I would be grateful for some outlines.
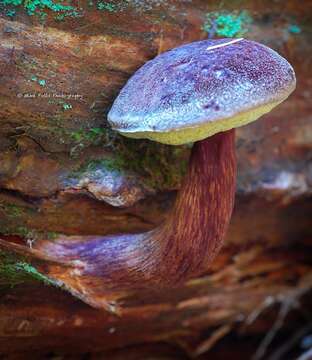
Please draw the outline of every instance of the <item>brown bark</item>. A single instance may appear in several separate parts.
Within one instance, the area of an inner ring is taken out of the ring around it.
[[[311,10],[310,2],[287,1],[245,1],[226,3],[200,1],[184,2],[162,1],[148,9],[147,2],[137,1],[142,5],[114,13],[91,10],[80,18],[57,22],[50,13],[43,28],[38,19],[21,13],[12,21],[3,15],[0,20],[1,35],[0,58],[0,225],[3,233],[15,233],[18,226],[42,232],[58,232],[70,235],[101,235],[152,230],[166,218],[172,206],[183,176],[180,169],[169,167],[171,173],[176,171],[173,183],[165,183],[162,171],[168,162],[173,165],[187,158],[189,150],[182,147],[179,155],[166,146],[152,149],[157,156],[156,166],[149,171],[125,170],[117,173],[106,168],[106,182],[101,183],[90,166],[78,177],[76,170],[89,160],[110,159],[126,148],[135,157],[152,145],[141,142],[118,143],[118,147],[100,146],[107,143],[106,134],[90,139],[90,129],[106,126],[104,117],[113,99],[130,75],[147,60],[172,47],[207,37],[202,28],[207,12],[248,9],[253,19],[246,37],[265,43],[278,51],[294,65],[298,81],[297,89],[288,101],[255,124],[241,128],[237,133],[238,181],[235,209],[226,239],[226,245],[207,274],[174,291],[140,292],[122,298],[123,316],[119,317],[89,307],[59,289],[34,283],[21,285],[1,292],[0,311],[0,355],[24,352],[18,356],[43,358],[50,352],[66,354],[99,353],[90,358],[147,358],[153,352],[160,358],[186,358],[200,355],[204,359],[251,358],[277,318],[283,322],[266,353],[284,345],[299,331],[300,339],[307,333],[311,308],[311,192],[311,96],[310,92]],[[64,110],[63,104],[42,99],[17,98],[16,94],[29,92],[70,93],[83,94],[83,100],[70,100],[73,109]],[[108,205],[105,200],[112,201],[122,195],[123,207]],[[45,88],[30,79],[34,75],[46,81]],[[298,35],[287,30],[293,23],[302,29]],[[19,212],[8,211],[13,204]],[[289,315],[283,319],[283,311]]]
[[[121,314],[123,310],[118,302],[118,298],[145,289],[153,291],[157,288],[166,288],[170,290],[176,286],[205,272],[220,250],[230,221],[234,203],[236,175],[235,130],[233,129],[197,142],[193,146],[188,170],[173,209],[167,220],[152,231],[135,234],[119,234],[111,236],[80,236],[68,237],[60,236],[52,240],[40,239],[30,249],[27,244],[19,245],[0,238],[0,249],[11,250],[30,257],[38,270],[59,283],[74,296],[78,297],[91,306]]]

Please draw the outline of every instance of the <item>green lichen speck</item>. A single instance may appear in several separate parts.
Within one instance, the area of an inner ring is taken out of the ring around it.
[[[66,110],[64,111],[72,109],[72,105],[68,103],[63,103],[62,108],[63,106],[63,110]]]
[[[16,258],[15,256],[4,251],[0,250],[0,287],[15,286],[27,282],[34,281],[38,281],[47,284],[52,285],[56,285],[53,281],[41,273],[34,267],[24,259],[20,258]]]
[[[247,11],[244,10],[239,12],[238,11],[230,12],[211,12],[206,15],[206,19],[203,26],[203,30],[209,34],[209,38],[213,38],[215,35],[219,37],[228,37],[232,38],[239,37],[243,36],[249,30],[249,26],[252,22],[252,18]]]
[[[301,33],[301,29],[298,25],[294,24],[290,24],[287,28],[288,32],[292,33],[293,34],[299,34]]]
[[[44,79],[39,79],[37,76],[33,75],[32,75],[30,79],[31,81],[36,82],[41,86],[44,87],[46,84],[46,80]]]
[[[114,4],[108,2],[98,1],[97,5],[97,9],[100,10],[102,10],[110,12],[116,12],[118,11],[118,7]]]

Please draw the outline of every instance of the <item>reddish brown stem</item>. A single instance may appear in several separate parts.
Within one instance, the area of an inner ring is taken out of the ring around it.
[[[181,279],[196,275],[205,269],[221,248],[227,227],[229,223],[233,209],[236,183],[235,130],[230,130],[199,142],[194,145],[191,156],[188,174],[178,198],[171,218],[162,231],[164,235],[170,235],[166,245],[166,251],[170,251],[172,263],[174,263]]]
[[[42,241],[37,244],[36,252],[32,252],[33,257],[38,258],[38,253],[55,261],[49,262],[44,266],[38,263],[40,270],[45,272],[52,278],[62,281],[71,292],[93,306],[100,307],[107,306],[106,300],[117,296],[120,292],[147,287],[164,286],[176,284],[199,274],[205,270],[220,249],[231,215],[234,201],[236,169],[234,129],[195,143],[193,147],[188,172],[171,215],[166,222],[154,230],[146,233],[105,236],[71,237],[63,237],[54,242]]]

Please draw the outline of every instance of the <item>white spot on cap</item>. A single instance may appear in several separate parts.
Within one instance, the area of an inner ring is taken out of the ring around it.
[[[206,51],[207,49],[207,51],[210,50],[226,46],[233,44],[242,40],[244,39],[242,38],[238,38],[240,39],[235,39],[230,41],[226,43],[219,44],[207,47]]]

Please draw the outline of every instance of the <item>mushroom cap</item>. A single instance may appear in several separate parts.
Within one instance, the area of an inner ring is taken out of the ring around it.
[[[176,145],[203,139],[221,131],[225,131],[248,123],[255,120],[286,99],[295,88],[296,82],[294,70],[288,62],[276,52],[266,46],[253,41],[242,39],[228,39],[221,39],[200,41],[181,46],[161,54],[145,64],[130,78],[117,97],[108,115],[108,120],[114,129],[126,136],[137,138],[147,138],[164,143]]]

